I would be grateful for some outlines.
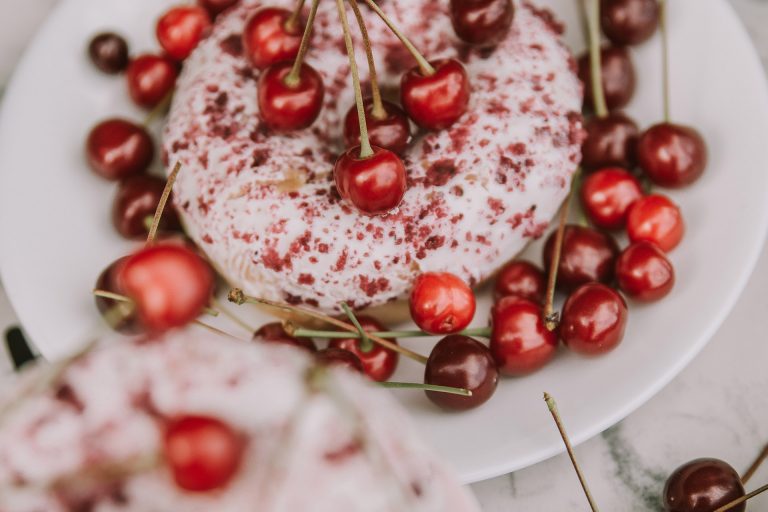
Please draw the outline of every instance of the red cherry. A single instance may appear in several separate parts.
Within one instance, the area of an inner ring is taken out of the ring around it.
[[[644,241],[654,242],[663,251],[668,252],[677,246],[682,239],[685,229],[683,218],[678,206],[671,201],[668,197],[660,194],[653,194],[637,200],[630,208],[627,217],[627,233],[631,242]]]
[[[156,106],[168,96],[174,88],[178,74],[177,64],[169,57],[149,54],[145,54],[137,57],[131,61],[127,69],[126,76],[130,96],[137,105],[146,108],[152,108]]]
[[[634,68],[629,51],[625,47],[606,46],[601,49],[601,70],[606,103],[609,110],[619,109],[627,105],[634,94],[636,81]],[[585,106],[593,109],[593,94],[592,90],[589,55],[585,54],[578,61],[578,74],[585,86],[584,96]]]
[[[169,56],[177,60],[182,61],[188,57],[211,28],[211,19],[207,11],[203,7],[182,5],[174,7],[167,11],[158,21],[156,28],[156,36],[161,46]]]
[[[282,61],[292,61],[297,57],[303,33],[303,28],[300,23],[295,23],[293,27],[288,24],[292,14],[289,10],[273,7],[266,7],[258,10],[249,20],[244,30],[243,37],[244,48],[252,64],[260,70]]]
[[[138,238],[146,238],[148,231],[148,220],[151,222],[165,187],[166,181],[157,177],[145,175],[136,175],[127,178],[120,182],[113,204],[112,213],[112,221],[115,228],[122,236],[129,239]],[[171,208],[165,208],[160,224],[160,231],[178,230],[181,226],[175,210]]]
[[[544,272],[537,266],[529,262],[521,260],[517,260],[509,263],[503,267],[496,278],[495,291],[494,296],[496,300],[509,296],[515,296],[526,299],[539,304],[543,303],[545,298],[546,284],[546,277]]]
[[[89,44],[88,50],[91,60],[95,66],[103,72],[110,74],[117,74],[125,70],[129,62],[129,52],[128,45],[124,38],[117,34],[109,32],[96,35]]]
[[[614,275],[615,260],[619,252],[618,246],[611,236],[593,229],[576,225],[569,225],[565,227],[560,261],[558,267],[557,283],[558,287],[566,291],[574,289],[582,284],[593,281],[608,283],[613,279]],[[545,268],[549,269],[553,255],[556,232],[552,232],[545,245],[544,252]]]
[[[721,460],[709,458],[701,458],[689,462],[676,469],[670,476],[666,482],[663,493],[663,504],[666,511],[671,512],[703,512],[715,510],[745,495],[745,491],[739,475],[732,466]],[[744,512],[746,508],[746,501],[730,509],[731,512]]]
[[[511,0],[451,0],[450,5],[451,20],[455,31],[459,38],[470,44],[479,45],[494,45],[502,41],[509,31],[514,17],[514,6]]]
[[[659,24],[659,9],[658,0],[601,0],[601,27],[607,38],[617,46],[636,45],[646,41],[653,35]]]
[[[401,159],[394,153],[388,150],[373,146],[373,155],[360,159],[360,145],[347,150],[339,157],[334,167],[334,175],[336,186],[341,196],[349,201],[360,211],[369,215],[378,215],[386,213],[397,207],[401,202],[406,191],[406,178],[407,172]]]
[[[492,309],[491,314],[492,330],[490,348],[497,365],[502,374],[510,376],[521,376],[529,374],[543,367],[554,357],[558,346],[557,334],[547,329],[544,324],[541,306],[523,298],[511,296],[501,299]]]
[[[446,272],[428,272],[422,274],[416,279],[410,295],[410,313],[415,323],[423,330],[432,334],[449,334],[458,332],[466,328],[474,317],[476,306],[475,296],[469,286],[461,279],[453,274]]]
[[[635,122],[621,112],[613,112],[604,117],[593,116],[585,123],[586,137],[582,145],[582,165],[584,169],[591,170],[613,166],[629,169],[633,167],[636,157],[636,147],[639,134],[638,128]]]
[[[681,187],[696,181],[702,174],[707,164],[708,157],[706,144],[701,136],[694,128],[670,123],[660,123],[649,128],[641,136],[638,143],[637,150],[639,164],[646,174],[655,184],[666,187]]]
[[[584,210],[592,223],[599,228],[606,229],[618,229],[623,227],[626,222],[627,212],[631,204],[643,196],[642,188],[638,179],[630,173],[623,169],[615,167],[609,167],[596,172],[586,177],[582,184],[580,194]]]
[[[239,1],[237,0],[198,0],[198,4],[207,10],[212,17],[216,17],[217,16],[234,5]]]
[[[324,87],[322,78],[314,68],[304,62],[301,66],[297,85],[288,85],[285,81],[286,76],[290,73],[293,63],[285,61],[277,63],[264,70],[260,77],[258,87],[258,101],[262,120],[271,128],[278,131],[288,131],[304,129],[310,126],[318,116],[321,110],[324,96]]]
[[[329,347],[323,350],[317,351],[316,358],[319,364],[330,367],[340,367],[357,373],[364,374],[365,372],[363,365],[359,358],[351,352],[338,348]]]
[[[472,392],[472,396],[463,396],[431,391],[425,391],[428,398],[443,409],[457,411],[472,409],[485,403],[495,392],[498,382],[498,371],[488,348],[470,337],[455,334],[443,338],[433,349],[426,364],[424,380],[426,384],[446,386],[467,389]]]
[[[627,320],[628,309],[626,303],[621,295],[611,288],[601,283],[587,283],[575,290],[564,303],[559,331],[560,336],[567,347],[575,352],[586,355],[595,355],[607,353],[616,347],[623,338]]]
[[[383,106],[386,113],[385,117],[379,119],[373,116],[373,103],[369,98],[365,103],[365,115],[370,144],[397,153],[402,153],[407,147],[410,140],[410,124],[407,116],[403,110],[395,104],[384,101]],[[344,137],[347,147],[359,146],[361,142],[359,121],[356,106],[352,105],[346,116],[344,123]]]
[[[346,350],[357,356],[362,364],[365,373],[374,381],[383,382],[388,380],[394,373],[397,367],[399,357],[398,353],[375,344],[371,350],[367,352],[363,352],[360,347],[360,339],[356,338],[348,338],[346,339],[334,339],[330,341],[329,346],[335,348]],[[375,319],[371,317],[360,315],[358,320],[362,328],[367,332],[377,332],[386,331],[385,327]],[[397,344],[397,340],[391,338],[389,341]]]
[[[143,330],[135,311],[127,308],[122,316],[115,312],[120,305],[125,304],[118,301],[101,297],[95,297],[96,307],[103,316],[110,314],[106,319],[110,327],[116,331],[127,335],[138,334]],[[110,264],[99,276],[95,285],[95,289],[123,295],[123,291],[119,286],[119,276],[127,257],[123,257]]]
[[[214,284],[214,278],[208,264],[190,248],[178,244],[160,243],[142,249],[128,258],[124,264],[119,277],[120,288],[136,303],[136,307],[143,324],[152,331],[162,331],[182,326],[195,320],[209,302]]]
[[[263,325],[255,332],[253,337],[254,341],[265,342],[293,346],[307,351],[313,353],[317,352],[317,348],[313,340],[305,337],[299,338],[289,335],[285,330],[282,323],[278,322],[274,322]]]
[[[618,285],[623,292],[634,299],[647,302],[659,300],[667,295],[674,286],[675,278],[674,268],[664,253],[657,246],[650,242],[639,241],[630,245],[622,252],[617,261],[616,270]]]
[[[454,59],[444,59],[430,62],[436,72],[430,76],[423,75],[419,68],[415,67],[405,73],[401,80],[401,103],[408,114],[415,123],[428,130],[440,130],[448,127],[455,122],[466,112],[471,94],[471,89],[468,76],[462,64]]]
[[[102,122],[95,126],[88,135],[86,145],[86,156],[89,164],[93,171],[109,180],[118,180],[128,176],[145,172],[154,158],[154,144],[152,138],[143,127],[126,120],[114,118]]]
[[[186,416],[170,421],[166,427],[163,439],[163,454],[177,485],[184,490],[194,492],[207,492],[224,487],[231,481],[241,464],[244,451],[244,441],[231,427],[216,419],[202,416]]]

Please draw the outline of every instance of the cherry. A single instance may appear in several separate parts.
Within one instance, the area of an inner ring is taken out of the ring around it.
[[[133,59],[127,69],[126,75],[129,93],[134,102],[138,105],[145,108],[152,108],[156,106],[168,96],[174,88],[178,72],[177,64],[169,57],[149,54],[144,54]]]
[[[694,129],[690,127],[671,123],[660,123],[649,128],[640,137],[637,148],[638,161],[641,167],[649,178],[656,184],[666,187],[681,187],[696,181],[702,174],[706,166],[708,157],[706,144],[700,134]]]
[[[622,252],[617,261],[616,268],[617,281],[620,288],[624,293],[634,299],[647,302],[659,300],[668,294],[674,286],[675,278],[674,268],[664,253],[654,243],[641,241],[630,245]]]
[[[434,403],[444,409],[457,411],[475,408],[486,402],[495,392],[498,382],[498,371],[488,348],[479,342],[467,336],[454,334],[446,337],[439,341],[432,351],[426,364],[424,382],[429,385],[436,385],[467,389],[472,392],[472,396],[463,396],[431,391],[425,391],[428,398]]]
[[[560,337],[568,348],[575,352],[586,355],[595,355],[607,353],[616,347],[623,338],[627,320],[628,309],[625,301],[621,295],[611,288],[601,283],[592,282],[583,285],[576,289],[568,298],[563,307],[559,332]]]
[[[381,118],[375,117],[373,113],[373,102],[369,98],[365,103],[365,116],[370,143],[375,146],[397,153],[402,153],[407,147],[411,137],[409,120],[404,111],[395,104],[384,101],[385,116]],[[352,105],[346,116],[344,123],[344,137],[347,147],[359,146],[361,142],[360,128],[356,106]]]
[[[207,492],[224,487],[231,481],[241,464],[244,451],[244,440],[230,426],[216,419],[202,416],[184,416],[171,421],[166,425],[162,445],[163,454],[177,485],[184,490],[194,492]]]
[[[631,242],[646,241],[655,243],[661,250],[668,252],[677,246],[682,239],[685,229],[684,222],[679,207],[666,196],[659,194],[653,194],[637,200],[630,208],[627,217],[627,233]]]
[[[658,0],[601,0],[601,26],[604,33],[609,40],[617,46],[636,45],[646,41],[653,35],[659,25],[660,15]]]
[[[623,227],[626,222],[627,212],[632,203],[643,196],[642,188],[638,179],[626,170],[616,167],[610,167],[598,171],[586,177],[582,184],[580,192],[581,200],[585,212],[593,224],[599,228],[606,229],[618,229]]]
[[[627,105],[634,94],[636,82],[634,67],[628,50],[624,47],[606,46],[601,49],[601,72],[606,103],[608,109],[612,110],[621,108]],[[585,86],[585,106],[593,108],[592,102],[593,94],[592,90],[589,55],[585,54],[578,61],[578,74]]]
[[[96,67],[104,73],[113,74],[117,74],[125,70],[129,62],[129,52],[128,45],[124,38],[117,34],[109,32],[96,35],[90,42],[88,48],[88,52],[91,60]]]
[[[367,352],[363,351],[360,346],[361,342],[360,338],[348,338],[346,339],[334,339],[330,341],[329,347],[341,349],[348,351],[357,356],[362,364],[365,374],[374,381],[383,382],[389,380],[396,370],[399,358],[398,353],[376,344]],[[366,316],[358,316],[358,320],[362,328],[367,332],[379,332],[387,330],[384,326],[374,318]],[[398,342],[394,339],[390,339],[394,343]]]
[[[147,219],[152,219],[166,185],[166,181],[157,177],[145,175],[137,175],[128,177],[120,182],[113,204],[112,213],[112,221],[115,228],[122,236],[129,239],[138,238],[146,238],[148,232]],[[163,231],[177,230],[181,227],[177,214],[173,209],[167,208],[163,213],[159,229]]]
[[[593,116],[585,124],[586,137],[582,145],[582,165],[584,169],[591,170],[612,166],[616,166],[629,169],[633,167],[636,156],[636,148],[639,132],[637,125],[634,121],[621,112],[612,112],[604,117]]]
[[[397,207],[401,202],[406,191],[406,180],[407,172],[401,159],[394,153],[388,150],[374,146],[372,156],[360,158],[360,145],[348,150],[340,156],[335,165],[334,172],[335,183],[340,195],[351,202],[358,209],[362,212],[369,215],[378,215],[386,213]]]
[[[156,36],[161,46],[169,56],[177,60],[182,61],[188,57],[211,28],[211,19],[208,12],[204,8],[197,6],[180,5],[169,9],[158,21],[156,27]]]
[[[541,306],[524,298],[509,296],[502,299],[493,306],[491,314],[492,331],[490,345],[490,349],[501,373],[510,376],[521,376],[529,374],[543,367],[554,357],[558,346],[557,334],[547,329],[544,324]]]
[[[145,172],[154,158],[154,144],[150,135],[143,127],[126,120],[114,118],[103,121],[95,126],[88,135],[86,143],[86,154],[88,162],[93,171],[109,180],[118,180],[128,176]]]
[[[466,328],[473,319],[476,308],[475,296],[469,286],[461,279],[453,274],[446,272],[426,272],[417,277],[410,295],[409,305],[412,318],[421,329],[432,334],[449,334],[458,332]]]
[[[610,282],[614,276],[615,260],[619,252],[618,246],[613,238],[609,235],[593,229],[576,225],[567,225],[564,232],[560,261],[558,266],[557,283],[558,287],[566,291],[574,289],[580,285],[591,281]],[[553,255],[556,232],[552,232],[545,245],[544,252],[545,268],[550,268]]]
[[[184,325],[195,320],[200,314],[210,299],[214,284],[214,278],[209,265],[193,250],[177,243],[159,243],[140,250],[128,258],[123,265],[119,277],[120,288],[134,301],[142,323],[151,331],[163,331]]]
[[[401,103],[408,114],[415,123],[428,130],[439,130],[447,128],[455,122],[466,112],[470,98],[471,90],[468,76],[462,64],[454,59],[444,59],[430,62],[435,71],[432,75],[424,75],[418,66],[406,72],[401,79]]]
[[[259,69],[264,69],[281,61],[293,61],[298,55],[304,27],[298,22],[291,24],[292,13],[284,8],[266,7],[258,10],[248,21],[243,34],[243,41],[246,54],[253,65]]]
[[[712,458],[701,458],[689,462],[676,469],[667,480],[664,488],[663,495],[664,509],[669,512],[708,512],[719,508],[745,495],[745,491],[738,473],[726,462]],[[746,508],[746,501],[730,509],[733,512],[744,512]]]
[[[291,71],[293,64],[287,61],[274,64],[261,73],[258,86],[258,101],[262,120],[271,128],[278,131],[289,131],[303,129],[311,125],[319,115],[323,103],[324,89],[322,78],[316,70],[306,63],[302,63],[296,84],[287,83],[286,78]]]
[[[215,17],[234,5],[239,1],[237,0],[198,0],[198,4],[207,10],[212,17]]]
[[[357,373],[364,374],[365,370],[361,361],[355,354],[343,349],[330,347],[323,350],[318,351],[316,355],[316,360],[322,365],[330,367],[340,367]]]
[[[299,338],[292,336],[286,332],[282,323],[278,322],[274,322],[263,325],[255,332],[253,337],[254,341],[265,342],[293,346],[307,351],[313,353],[317,352],[317,348],[313,340],[305,337]]]
[[[459,38],[470,44],[486,46],[498,44],[508,34],[514,15],[514,6],[511,0],[451,0],[450,5],[451,20],[455,31]]]
[[[546,287],[546,278],[544,272],[537,266],[527,261],[521,260],[516,260],[505,265],[499,273],[496,279],[494,296],[496,300],[509,296],[516,296],[539,304],[544,303]]]
[[[116,331],[128,335],[137,334],[143,331],[140,321],[134,310],[128,311],[121,316],[111,312],[120,306],[121,302],[112,299],[96,296],[95,300],[97,308],[103,316],[109,312],[108,324]],[[119,286],[119,282],[118,277],[127,258],[123,257],[115,261],[102,271],[97,280],[95,285],[95,289],[123,295],[123,291]]]

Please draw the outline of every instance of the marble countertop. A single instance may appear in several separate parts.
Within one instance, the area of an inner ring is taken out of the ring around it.
[[[625,420],[597,437],[577,447],[576,452],[596,500],[602,510],[642,512],[661,511],[660,494],[667,475],[680,464],[694,458],[707,456],[722,458],[742,472],[768,441],[768,375],[765,364],[768,359],[768,314],[768,250],[764,250],[749,284],[732,313],[703,352],[665,389]],[[567,456],[561,455],[526,469],[471,486],[486,512],[576,510],[589,510]],[[2,0],[3,9],[15,15],[0,17],[0,87],[6,82],[23,49],[48,11],[56,4],[57,0]],[[768,70],[768,0],[731,0],[753,39]],[[16,321],[6,298],[0,289],[0,331]],[[767,494],[750,501],[748,511],[768,510]],[[754,477],[751,488],[768,481],[767,464]],[[0,356],[0,371],[9,367],[6,359]],[[561,405],[567,426],[567,405]]]

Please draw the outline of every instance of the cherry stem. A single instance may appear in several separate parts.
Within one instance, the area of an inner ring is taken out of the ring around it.
[[[591,494],[584,476],[575,457],[569,438],[566,432],[555,401],[552,396],[545,392],[544,399],[550,411],[558,429],[568,454],[590,506],[593,512],[598,512],[598,508]]]
[[[248,332],[252,334],[257,330],[251,326],[239,317],[233,313],[229,310],[215,298],[211,298],[211,303],[219,312],[228,318],[233,322]]]
[[[291,15],[286,21],[284,26],[286,30],[290,32],[294,32],[297,28],[300,17],[305,4],[305,0],[299,0],[299,1],[295,9]]]
[[[382,387],[392,389],[417,389],[427,391],[432,391],[469,397],[473,395],[472,391],[467,389],[436,385],[415,383],[395,382],[381,382],[378,384]]]
[[[240,338],[220,329],[209,324],[203,322],[199,320],[195,320],[193,323],[196,325],[216,334],[236,340],[242,342],[247,342],[247,340]]]
[[[175,89],[171,89],[163,98],[147,115],[143,123],[145,127],[149,127],[155,120],[165,115],[169,108],[172,101],[174,95]]]
[[[357,0],[348,0],[357,20],[362,37],[368,63],[372,98],[372,117],[378,120],[383,120],[388,116],[383,104],[379,86],[377,73],[370,40],[366,25],[358,4]]]
[[[103,298],[119,302],[123,302],[132,304],[136,304],[132,299],[124,295],[119,294],[105,290],[98,289],[94,289],[92,293],[94,296]],[[205,307],[202,311],[206,314],[214,317],[218,317],[220,313],[216,310],[209,307]]]
[[[669,49],[667,23],[667,0],[660,0],[660,28],[662,44],[662,83],[663,107],[664,121],[670,123],[670,88],[669,65]]]
[[[392,22],[373,0],[366,0],[366,2],[369,6],[384,22],[388,27],[396,36],[411,54],[417,62],[422,74],[426,76],[432,76],[435,72],[434,68],[427,60],[416,48],[411,42]]]
[[[724,512],[730,510],[735,507],[744,502],[768,490],[768,484],[766,484],[745,495],[734,500],[723,506],[713,511],[716,512]]]
[[[590,67],[592,90],[595,113],[599,118],[605,117],[608,113],[604,92],[602,78],[601,48],[600,35],[600,0],[588,0],[588,7],[587,16],[589,31],[589,49]]]
[[[318,7],[319,0],[313,0],[308,20],[300,44],[299,50],[290,71],[284,78],[284,83],[289,87],[293,88],[298,86],[300,82],[300,74],[304,59],[309,47],[313,26]]]
[[[768,457],[768,445],[766,445],[750,466],[746,471],[741,478],[742,483],[745,484],[749,481],[762,464]]]
[[[181,169],[181,162],[177,162],[168,178],[155,212],[151,227],[150,228],[146,243],[147,245],[151,245],[154,243],[162,216],[167,202],[178,175]]]
[[[337,339],[360,338],[359,333],[353,334],[341,331],[328,331],[297,328],[292,330],[290,334],[295,337],[306,337],[326,339]],[[431,334],[420,330],[403,330],[399,331],[390,331],[366,332],[366,335],[371,335],[385,339],[400,338],[413,338],[436,337],[443,336]],[[491,327],[480,327],[463,330],[455,334],[473,337],[482,337],[489,338],[491,335]]]
[[[370,352],[373,348],[373,344],[366,332],[362,327],[352,309],[345,303],[341,303],[341,307],[345,313],[357,330],[358,332],[356,337],[361,340],[360,345],[361,351],[365,353]]]

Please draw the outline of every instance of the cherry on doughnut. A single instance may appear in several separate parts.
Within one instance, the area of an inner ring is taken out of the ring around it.
[[[410,140],[410,124],[407,116],[401,108],[391,102],[383,101],[383,107],[386,115],[378,119],[373,112],[374,105],[371,99],[367,99],[364,104],[365,110],[365,117],[370,143],[372,145],[400,154],[406,149]],[[357,108],[353,105],[348,112],[344,121],[344,137],[347,147],[359,146],[361,142],[360,126],[358,118]]]
[[[324,87],[321,75],[310,65],[302,63],[295,82],[288,78],[294,63],[285,61],[274,64],[262,72],[258,85],[258,101],[261,119],[273,130],[284,132],[303,129],[309,127],[315,120],[321,111],[324,94]]]
[[[665,187],[681,187],[693,183],[701,176],[706,166],[708,157],[706,144],[700,134],[691,127],[666,122],[657,124],[649,128],[640,136],[637,147],[638,162],[645,173],[655,184]]]
[[[654,242],[661,250],[667,252],[675,248],[682,239],[685,229],[683,218],[678,206],[666,196],[659,194],[652,194],[636,201],[629,209],[627,217],[627,233],[631,242],[644,241]]]
[[[514,6],[512,0],[451,0],[450,5],[451,20],[454,30],[459,38],[470,44],[482,46],[491,46],[500,42],[508,33],[514,17]]]
[[[452,59],[444,59],[430,62],[434,69],[434,73],[430,75],[425,75],[418,66],[406,72],[401,79],[401,102],[406,112],[415,123],[428,130],[439,130],[447,128],[455,122],[466,112],[470,98],[471,90],[468,75],[462,64],[458,60]]]
[[[627,211],[632,204],[643,196],[642,188],[638,179],[626,170],[616,167],[610,167],[598,171],[585,177],[581,187],[580,195],[583,208],[590,221],[599,228],[611,230],[621,228],[626,224]]]
[[[91,169],[101,176],[109,180],[117,180],[145,172],[154,158],[154,142],[146,129],[139,125],[123,119],[113,118],[104,121],[96,125],[88,135],[86,145],[86,156]]]
[[[304,28],[298,21],[292,23],[292,13],[285,9],[273,7],[265,7],[258,10],[248,21],[243,33],[243,41],[246,54],[253,65],[260,70],[282,61],[293,61],[298,55]]]
[[[317,352],[317,347],[312,339],[305,337],[299,338],[292,336],[286,332],[282,323],[278,322],[274,322],[263,325],[253,334],[253,341],[263,342],[286,345],[296,347],[307,351],[311,353]]]
[[[334,167],[334,175],[336,186],[341,197],[350,201],[358,210],[368,215],[379,215],[387,213],[397,207],[401,202],[406,191],[406,182],[407,172],[401,159],[394,152],[378,147],[372,147],[373,154],[367,157],[360,157],[361,149],[359,145],[349,149],[339,157]]]
[[[672,290],[675,280],[675,275],[673,266],[662,250],[652,243],[645,241],[640,241],[631,244],[622,252],[617,261],[616,268],[616,274],[619,287],[625,294],[634,299],[645,302],[656,301],[666,296]]]
[[[611,236],[591,228],[574,225],[568,225],[565,229],[563,239],[561,257],[558,265],[557,284],[558,288],[568,291],[572,290],[582,284],[593,281],[608,283],[614,278],[615,262],[619,252],[617,244]],[[545,245],[544,252],[545,268],[550,268],[553,255],[556,232],[552,232]]]
[[[129,93],[133,101],[139,106],[150,109],[156,106],[171,93],[174,88],[178,74],[177,63],[167,56],[144,54],[133,59],[127,68],[126,75]]]
[[[508,296],[515,296],[529,300],[535,303],[541,304],[544,302],[546,287],[546,277],[544,272],[537,266],[527,261],[521,260],[517,260],[511,262],[504,266],[497,276],[495,284],[494,297],[497,301]]]
[[[621,295],[611,288],[601,283],[592,282],[583,285],[575,290],[568,298],[564,304],[559,329],[560,336],[566,346],[575,352],[586,355],[597,355],[606,353],[612,350],[622,341],[626,325],[628,312],[626,303]]]
[[[347,338],[345,339],[332,339],[329,344],[329,347],[345,350],[357,356],[361,363],[366,375],[373,380],[379,382],[383,382],[389,380],[395,372],[399,359],[399,354],[380,345],[376,344],[367,352],[361,350],[361,340],[358,338]],[[387,330],[384,326],[374,318],[367,316],[361,315],[357,317],[362,328],[367,332],[381,332]],[[389,341],[396,344],[398,340],[390,339]]]
[[[634,66],[628,48],[612,46],[606,46],[601,49],[601,72],[606,104],[609,110],[619,109],[627,105],[634,94],[636,83]],[[589,54],[580,57],[578,64],[578,74],[584,85],[585,106],[593,108],[592,99],[593,97]]]
[[[128,177],[120,182],[113,204],[112,213],[112,223],[119,234],[128,239],[146,238],[148,232],[147,219],[152,219],[167,182],[163,179],[146,175],[138,175]],[[176,212],[171,208],[166,208],[163,213],[159,227],[160,231],[167,231],[178,230],[181,226]]]
[[[474,317],[476,306],[475,296],[469,286],[461,279],[453,274],[446,272],[426,272],[417,277],[410,295],[409,306],[412,319],[423,330],[432,334],[450,334],[458,332],[466,328]]]
[[[630,169],[634,166],[636,155],[636,148],[639,135],[638,127],[634,121],[621,112],[612,112],[603,117],[594,116],[585,122],[586,137],[582,145],[582,165],[585,170],[592,170],[614,166]]]
[[[156,27],[156,36],[161,46],[169,56],[179,61],[186,59],[198,45],[201,40],[211,28],[211,20],[207,11],[203,7],[182,5],[170,8],[158,21]]]

